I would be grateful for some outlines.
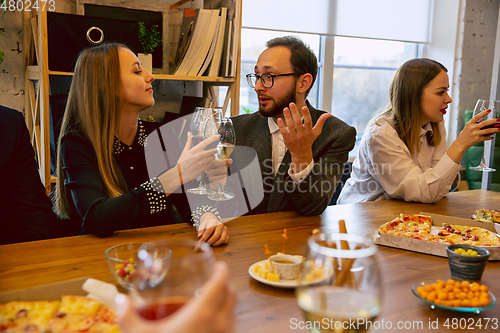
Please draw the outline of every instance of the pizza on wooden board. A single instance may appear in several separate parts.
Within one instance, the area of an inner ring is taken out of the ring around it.
[[[500,246],[500,239],[495,233],[483,228],[458,225],[451,225],[444,223],[442,227],[433,227],[437,229],[436,233],[432,233],[432,217],[423,215],[407,215],[401,214],[399,217],[380,226],[379,232],[388,234],[398,236],[447,244],[464,244],[478,246]]]
[[[62,300],[52,301],[35,301],[27,302],[15,301],[0,305],[0,333],[28,332],[49,332],[53,333],[62,332],[81,332],[104,333],[117,333],[121,332],[120,328],[117,326],[115,313],[103,304],[95,300],[90,299],[83,296],[62,296]]]

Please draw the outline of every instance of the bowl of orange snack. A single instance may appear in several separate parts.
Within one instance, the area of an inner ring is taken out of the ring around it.
[[[493,294],[489,291],[487,286],[476,282],[460,281],[450,279],[445,282],[443,280],[419,282],[413,285],[412,290],[415,295],[426,303],[430,304],[432,309],[436,307],[463,312],[473,312],[477,313],[492,307],[496,304],[496,299]]]

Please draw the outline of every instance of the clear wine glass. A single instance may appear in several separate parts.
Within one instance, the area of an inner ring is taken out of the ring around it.
[[[218,134],[218,130],[222,116],[222,108],[209,108],[197,107],[193,115],[190,127],[193,140],[193,147],[211,136]],[[214,191],[209,190],[207,187],[207,176],[206,171],[201,174],[200,182],[197,188],[188,189],[187,191],[190,193],[205,195],[214,193]]]
[[[156,320],[167,317],[183,306],[190,298],[195,297],[200,289],[210,277],[215,260],[210,246],[206,243],[185,239],[178,239],[143,244],[138,251],[138,258],[136,266],[136,272],[132,280],[133,287],[130,293],[131,300],[138,313],[147,320]]]
[[[367,238],[350,234],[326,233],[313,236],[308,240],[309,254],[304,264],[301,272],[300,283],[296,290],[297,301],[307,321],[322,323],[321,327],[316,327],[310,330],[315,333],[324,332],[365,332],[369,326],[368,321],[372,322],[380,314],[382,306],[381,293],[381,280],[376,255],[376,246]]]
[[[222,161],[228,159],[234,149],[235,144],[236,140],[236,136],[233,124],[231,118],[222,118],[220,125],[219,131],[220,137],[220,141],[216,148],[216,160]],[[209,195],[208,198],[215,201],[226,201],[231,199],[235,197],[234,193],[229,192],[224,190],[226,179],[216,181],[217,193]]]
[[[473,114],[475,116],[480,113],[486,110],[490,109],[491,111],[487,116],[483,117],[481,121],[496,119],[500,117],[500,101],[496,100],[487,100],[479,99],[476,104]],[[480,164],[475,167],[469,167],[469,169],[478,171],[491,172],[497,171],[495,169],[491,168],[486,165],[485,152],[485,146],[486,142],[484,142],[483,147],[483,153]],[[483,128],[491,128],[495,125],[491,125],[490,126],[486,126]]]

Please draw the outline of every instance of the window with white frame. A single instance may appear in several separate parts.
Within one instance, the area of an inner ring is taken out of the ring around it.
[[[258,111],[258,101],[255,91],[247,85],[245,75],[253,72],[258,57],[265,48],[266,41],[279,36],[292,35],[300,37],[318,55],[319,67],[318,78],[308,97],[309,102],[314,106],[331,113],[357,129],[357,143],[358,144],[367,123],[373,116],[381,112],[387,104],[389,87],[397,68],[407,60],[419,56],[418,49],[418,44],[393,41],[343,37],[334,37],[334,49],[319,51],[326,47],[324,40],[319,34],[299,34],[268,30],[242,29],[242,48],[240,92],[240,114]],[[330,93],[332,102],[331,106],[325,104],[322,98],[325,94],[323,84],[319,78],[324,75],[324,68],[333,65],[333,88]],[[356,157],[357,145],[350,155]],[[329,58],[323,60],[324,55]]]
[[[389,90],[390,84],[398,68],[406,61],[419,56],[419,44],[393,41],[340,37],[334,37],[333,67],[333,83],[331,113],[357,129],[356,148],[351,152],[351,156],[356,156],[359,142],[370,119],[381,112],[387,107],[389,100]],[[323,62],[332,63],[331,59]]]
[[[240,103],[240,113],[255,111],[258,107],[255,92],[246,84],[245,75],[252,72],[258,55],[265,49],[265,42],[273,37],[289,35],[298,36],[311,46],[318,57],[319,71],[315,87],[308,97],[311,104],[321,110],[330,112],[358,129],[358,142],[363,134],[366,123],[376,114],[384,109],[387,104],[390,83],[398,67],[407,60],[417,57],[428,57],[443,63],[448,69],[451,82],[455,76],[454,72],[456,59],[457,36],[462,8],[461,2],[454,0],[329,0],[314,0],[304,4],[303,0],[242,0],[242,61]],[[455,138],[457,129],[454,123],[458,109],[452,106],[445,119],[449,129],[448,136]],[[356,155],[356,147],[350,157]]]

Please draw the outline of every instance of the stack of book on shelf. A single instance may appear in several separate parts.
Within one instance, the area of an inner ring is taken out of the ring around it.
[[[233,21],[227,17],[227,8],[223,7],[220,9],[185,9],[183,18],[175,60],[176,69],[173,74],[185,76],[208,76],[215,77],[219,76],[228,77],[235,77],[236,61],[231,61],[236,58],[236,51],[234,39],[236,35],[233,30],[234,26]]]

